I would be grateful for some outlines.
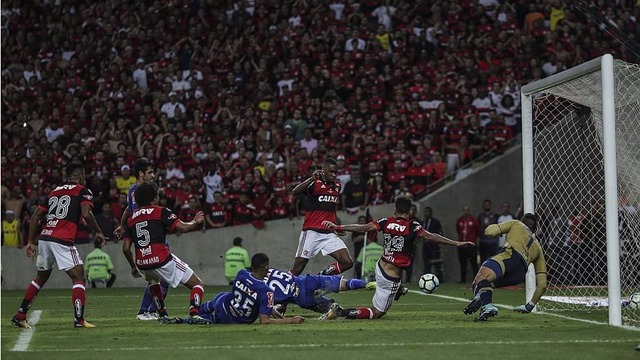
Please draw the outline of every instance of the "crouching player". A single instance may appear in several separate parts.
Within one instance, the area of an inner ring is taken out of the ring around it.
[[[323,313],[327,312],[335,301],[325,296],[326,293],[338,293],[339,291],[354,290],[365,288],[368,290],[375,290],[376,286],[375,282],[368,283],[363,280],[357,279],[347,279],[338,275],[309,275],[295,276],[287,272],[271,268],[270,267],[264,280],[267,285],[274,293],[274,300],[276,304],[286,306],[286,304],[293,303],[304,309],[312,310],[316,312]],[[279,311],[284,314],[284,309]]]
[[[409,266],[413,257],[414,244],[417,239],[430,240],[434,242],[454,246],[476,246],[470,242],[457,242],[437,234],[428,232],[416,221],[412,219],[411,210],[412,200],[402,194],[396,198],[394,216],[380,219],[366,224],[337,225],[324,220],[323,225],[338,232],[345,231],[363,233],[373,231],[382,231],[384,240],[383,254],[377,264],[375,273],[376,283],[376,289],[372,302],[373,308],[343,309],[336,304],[332,305],[328,312],[323,315],[319,320],[329,320],[338,317],[345,317],[351,319],[368,319],[381,318],[388,310],[401,286],[401,271]]]
[[[498,314],[498,308],[492,304],[493,289],[523,283],[529,264],[533,264],[536,276],[536,289],[530,301],[524,305],[517,306],[514,310],[523,313],[531,312],[546,290],[546,265],[541,246],[534,235],[537,227],[537,219],[535,215],[528,213],[519,220],[512,220],[498,224],[492,224],[486,228],[485,234],[489,236],[497,236],[506,233],[506,242],[500,253],[486,260],[480,268],[473,282],[474,297],[464,310],[464,314],[473,314],[481,308],[477,321],[485,321],[489,318]]]
[[[204,321],[199,316],[199,307],[204,294],[203,283],[190,267],[171,252],[165,242],[166,234],[174,230],[181,232],[187,232],[200,226],[204,221],[204,212],[198,212],[193,220],[186,223],[182,221],[169,209],[155,205],[158,200],[158,189],[155,183],[147,182],[138,186],[135,192],[135,200],[139,207],[128,219],[124,237],[123,252],[131,267],[131,272],[134,277],[140,277],[139,269],[149,283],[149,290],[158,310],[159,317],[167,317],[160,281],[164,281],[175,289],[180,283],[191,289],[189,315],[195,321]],[[135,263],[131,250],[131,243],[135,244]]]

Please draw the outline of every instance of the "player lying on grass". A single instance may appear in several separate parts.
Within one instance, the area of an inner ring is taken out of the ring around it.
[[[166,234],[171,231],[187,232],[201,225],[205,221],[203,212],[198,212],[193,220],[185,223],[167,208],[156,205],[158,200],[158,188],[156,184],[151,182],[145,182],[137,187],[135,191],[135,201],[140,207],[133,212],[127,221],[124,237],[123,252],[131,267],[131,272],[134,277],[140,277],[138,269],[149,283],[149,290],[158,310],[160,316],[167,317],[160,281],[164,281],[175,289],[180,283],[191,289],[189,315],[196,321],[200,320],[199,315],[199,309],[204,293],[203,283],[190,267],[175,255],[171,253],[165,241]],[[135,262],[131,250],[131,243],[135,244]]]
[[[440,235],[428,232],[416,220],[411,220],[411,210],[412,200],[405,196],[396,197],[394,216],[380,219],[366,224],[337,225],[326,220],[323,225],[338,232],[343,231],[366,233],[374,230],[382,231],[384,241],[383,254],[377,264],[375,273],[376,283],[376,290],[372,300],[373,308],[344,309],[336,304],[332,305],[328,312],[321,316],[319,320],[327,320],[339,317],[345,317],[351,319],[366,319],[381,318],[389,309],[401,285],[402,270],[411,265],[412,253],[415,249],[414,242],[419,238],[453,246],[476,246],[470,242],[457,242]]]
[[[518,306],[514,310],[523,313],[531,312],[546,290],[546,265],[542,249],[534,234],[537,227],[537,216],[527,213],[519,220],[512,220],[498,224],[492,224],[486,228],[485,234],[489,236],[497,236],[506,233],[506,243],[498,254],[486,260],[480,268],[473,282],[474,297],[464,310],[464,314],[472,314],[482,308],[477,320],[484,321],[493,316],[497,316],[499,310],[492,303],[493,288],[516,285],[524,282],[529,264],[533,263],[536,276],[536,289],[531,300],[527,304]]]
[[[273,290],[274,296],[274,302],[282,307],[279,311],[284,314],[284,306],[290,303],[294,303],[302,308],[312,310],[316,312],[323,313],[327,312],[335,301],[325,296],[326,293],[338,293],[339,291],[354,290],[365,288],[368,290],[374,290],[376,286],[375,282],[368,283],[363,280],[357,279],[347,279],[338,275],[308,275],[296,276],[292,275],[288,272],[270,268],[267,273],[264,279],[267,286]]]
[[[274,311],[274,292],[265,284],[264,279],[267,275],[269,268],[269,257],[263,253],[258,253],[251,258],[251,272],[243,269],[238,272],[230,292],[223,292],[216,295],[213,299],[202,304],[200,308],[200,315],[211,324],[252,324],[258,317],[261,324],[296,324],[304,322],[304,318],[300,316],[287,318]],[[189,319],[175,318],[173,319],[158,319],[163,323],[176,323],[189,324],[194,323]]]

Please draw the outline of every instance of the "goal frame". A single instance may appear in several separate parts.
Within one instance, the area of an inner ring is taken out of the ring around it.
[[[534,189],[533,107],[532,95],[558,85],[597,71],[601,71],[601,93],[603,117],[603,149],[606,229],[608,314],[609,325],[622,326],[620,263],[619,235],[618,230],[618,197],[617,182],[615,93],[614,60],[612,55],[606,54],[549,77],[527,84],[521,88],[522,136],[523,171],[523,204],[525,212],[533,213],[535,208]],[[536,288],[535,273],[531,264],[526,275],[526,301],[530,301]]]

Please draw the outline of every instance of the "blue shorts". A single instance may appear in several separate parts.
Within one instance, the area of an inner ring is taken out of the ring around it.
[[[520,254],[508,248],[502,252],[486,260],[482,265],[494,271],[496,275],[496,280],[493,282],[496,288],[517,285],[524,282],[527,271],[527,266],[525,261]]]
[[[317,301],[316,300],[314,294],[317,290],[321,290],[325,293],[335,293],[339,292],[342,278],[341,276],[331,275],[304,275],[298,277],[300,289],[298,296],[294,297],[295,303],[302,308],[313,309]]]

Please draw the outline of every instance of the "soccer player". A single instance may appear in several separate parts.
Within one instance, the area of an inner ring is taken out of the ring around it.
[[[473,314],[482,307],[478,321],[485,321],[489,318],[498,314],[498,309],[492,304],[493,287],[497,288],[519,284],[524,281],[529,264],[533,263],[536,276],[536,289],[531,300],[526,304],[515,307],[514,310],[523,313],[531,312],[546,290],[546,265],[541,246],[534,235],[537,227],[537,218],[534,214],[528,213],[519,220],[512,220],[497,224],[490,225],[484,230],[487,236],[496,237],[502,234],[506,234],[506,242],[500,253],[486,260],[481,266],[473,282],[474,297],[464,310],[464,314]]]
[[[267,285],[274,292],[274,303],[281,304],[296,303],[300,308],[309,309],[321,313],[327,312],[334,301],[323,295],[327,293],[338,293],[339,291],[354,290],[365,288],[368,290],[374,290],[376,286],[375,282],[368,283],[364,280],[356,279],[345,279],[344,277],[336,275],[306,275],[296,276],[270,267],[264,280]]]
[[[147,157],[140,157],[135,162],[134,167],[136,182],[129,189],[127,200],[127,205],[122,214],[119,225],[114,232],[117,237],[121,238],[126,227],[126,223],[130,215],[139,208],[135,200],[134,193],[138,186],[146,182],[155,180],[155,171],[151,162]],[[144,290],[139,309],[136,319],[141,320],[157,320],[158,316],[156,305],[152,298],[148,284]],[[166,283],[161,281],[163,295],[166,299],[169,287],[170,286]]]
[[[47,206],[39,204],[30,220],[28,243],[25,250],[28,257],[36,258],[37,275],[27,288],[24,298],[16,314],[11,321],[15,326],[22,328],[31,328],[26,319],[27,312],[38,293],[50,277],[55,262],[60,270],[65,271],[73,281],[72,292],[72,300],[74,307],[74,327],[81,328],[93,328],[96,326],[84,320],[85,293],[85,280],[82,260],[74,244],[76,234],[81,217],[85,220],[86,224],[94,231],[96,240],[104,245],[106,240],[95,220],[92,210],[93,195],[91,191],[85,187],[85,170],[82,164],[74,163],[69,163],[66,168],[67,184],[58,186],[48,194],[46,200]],[[37,239],[37,231],[43,229]],[[38,225],[42,219],[42,226]]]
[[[328,158],[323,161],[322,170],[315,170],[311,177],[299,184],[292,190],[292,194],[297,196],[305,192],[308,197],[308,204],[293,267],[290,272],[294,275],[300,275],[311,258],[322,252],[323,256],[329,255],[338,261],[331,264],[320,273],[324,275],[337,275],[353,267],[353,261],[344,242],[337,235],[334,231],[322,226],[322,221],[336,222],[336,210],[340,197],[340,183],[336,180],[337,170],[337,163],[333,158]]]
[[[357,232],[382,231],[384,241],[383,254],[378,262],[375,273],[376,283],[376,290],[372,300],[373,308],[366,308],[344,309],[336,304],[332,305],[329,311],[322,316],[319,320],[329,320],[338,317],[345,317],[351,319],[368,319],[381,318],[388,310],[401,286],[401,280],[402,270],[411,264],[412,254],[415,250],[414,243],[418,238],[452,246],[476,246],[469,242],[457,242],[440,235],[426,231],[418,221],[411,219],[411,208],[412,202],[410,198],[404,195],[396,196],[394,216],[380,219],[366,224],[337,225],[328,221],[323,222],[324,226],[339,232],[344,231]]]
[[[181,232],[187,232],[199,227],[204,221],[204,212],[199,212],[191,222],[183,222],[168,208],[157,206],[158,198],[158,186],[152,182],[146,182],[137,187],[134,196],[139,208],[133,212],[127,221],[124,237],[123,252],[131,267],[131,272],[134,277],[141,277],[138,269],[149,283],[149,291],[161,317],[167,317],[162,290],[159,282],[163,281],[175,288],[181,283],[191,290],[189,314],[191,318],[199,319],[199,307],[204,294],[203,283],[190,267],[171,252],[165,241],[167,233],[174,230]],[[135,262],[131,250],[131,243],[135,244]]]
[[[203,303],[200,308],[201,316],[212,323],[223,324],[252,324],[258,317],[261,324],[296,324],[304,322],[304,317],[298,316],[287,318],[274,314],[279,318],[272,318],[274,302],[274,292],[264,281],[269,269],[269,257],[263,253],[258,253],[251,258],[251,272],[244,269],[240,270],[234,281],[231,291],[217,294],[214,299]],[[176,318],[176,322],[184,323],[183,319]]]

